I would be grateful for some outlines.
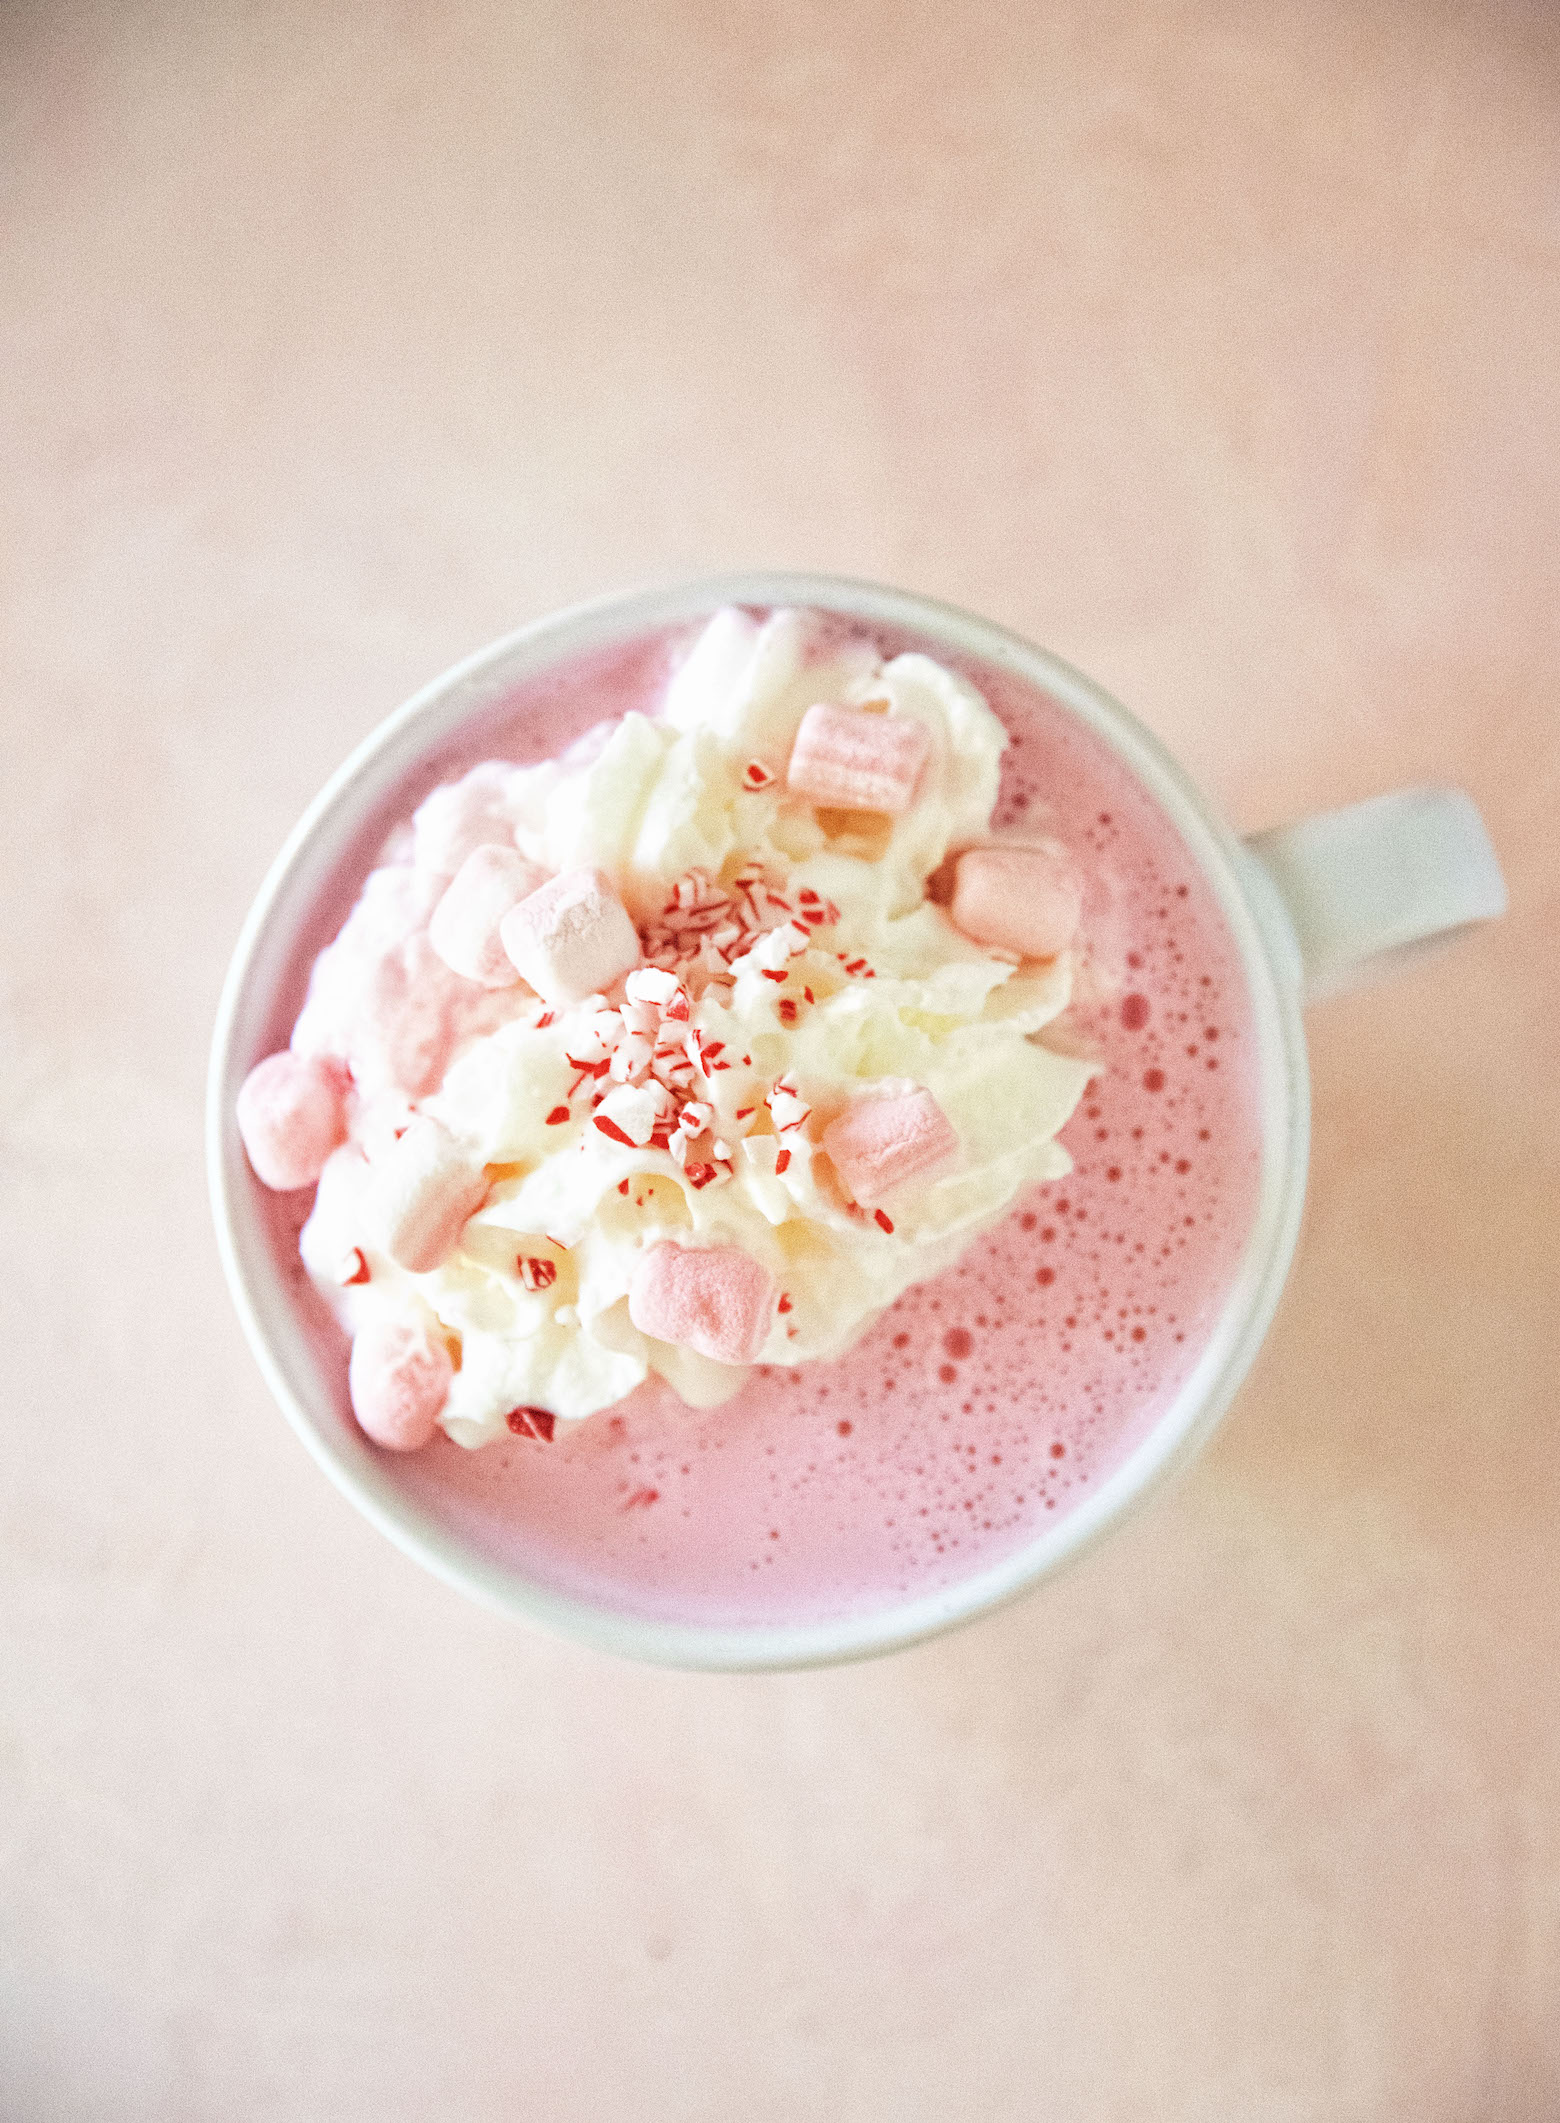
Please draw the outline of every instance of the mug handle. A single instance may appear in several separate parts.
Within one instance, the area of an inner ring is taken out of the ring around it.
[[[1470,926],[1503,915],[1508,903],[1506,886],[1484,822],[1470,795],[1457,787],[1410,787],[1251,835],[1244,841],[1245,880],[1307,1003],[1385,974]]]

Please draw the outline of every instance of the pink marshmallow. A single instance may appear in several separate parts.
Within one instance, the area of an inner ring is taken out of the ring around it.
[[[1028,848],[990,848],[965,850],[956,860],[954,893],[949,911],[955,925],[975,942],[1031,959],[1050,959],[1069,946],[1077,929],[1083,904],[1083,881],[1069,853],[1056,843]]]
[[[916,719],[820,704],[809,707],[797,732],[787,772],[787,787],[822,806],[900,815],[910,807],[931,746],[930,728]]]
[[[640,941],[632,920],[601,870],[578,868],[552,878],[509,910],[499,926],[503,946],[516,969],[548,1004],[570,1004],[603,990],[642,961]]]
[[[956,1132],[931,1093],[920,1085],[908,1084],[858,1097],[824,1129],[820,1142],[855,1202],[872,1207],[892,1189],[913,1178],[927,1178],[956,1158],[961,1147]]]
[[[384,1252],[410,1273],[429,1273],[437,1267],[457,1242],[466,1222],[480,1205],[488,1189],[485,1174],[464,1153],[443,1126],[428,1115],[415,1115],[399,1138],[394,1140],[372,1164],[365,1213]]]
[[[510,847],[489,844],[476,847],[466,858],[432,913],[428,938],[440,958],[453,972],[490,989],[515,985],[519,975],[500,938],[500,923],[513,907],[544,883],[547,874]]]
[[[364,1432],[379,1445],[395,1451],[416,1451],[431,1441],[437,1427],[437,1418],[446,1401],[454,1367],[444,1341],[425,1327],[389,1319],[370,1322],[354,1338],[349,1365],[349,1387],[353,1411]]]
[[[362,1096],[371,1100],[393,1090],[415,1100],[437,1089],[452,1053],[469,1038],[490,1032],[525,1006],[520,987],[489,991],[452,972],[430,943],[427,925],[448,884],[446,879],[398,864],[371,872],[339,935],[314,961],[306,1004],[295,1025],[291,1043],[296,1052],[341,1059]]]
[[[652,1339],[684,1345],[714,1361],[735,1366],[755,1361],[774,1317],[777,1290],[771,1274],[749,1255],[736,1247],[685,1248],[669,1242],[652,1247],[638,1262],[629,1291],[629,1313],[633,1324]]]
[[[265,1186],[276,1191],[290,1191],[315,1184],[329,1155],[345,1137],[344,1076],[326,1060],[283,1050],[258,1063],[248,1074],[235,1102],[238,1126],[252,1168]]]

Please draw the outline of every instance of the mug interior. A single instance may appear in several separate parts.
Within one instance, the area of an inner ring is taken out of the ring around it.
[[[208,1154],[214,1213],[225,1270],[251,1345],[283,1410],[331,1478],[402,1548],[469,1595],[616,1652],[683,1666],[748,1669],[821,1663],[901,1646],[984,1611],[1076,1556],[1203,1442],[1228,1405],[1266,1330],[1299,1232],[1308,1136],[1308,1087],[1297,991],[1275,962],[1275,943],[1245,891],[1241,849],[1170,757],[1126,711],[1065,663],[984,622],[906,593],[832,579],[763,573],[614,597],[523,629],[436,679],[363,742],[312,804],[277,857],[245,924],[219,1007],[208,1089]],[[596,678],[631,681],[652,637],[727,605],[808,607],[926,647],[958,664],[985,666],[1049,697],[1105,742],[1169,821],[1214,897],[1238,952],[1250,1002],[1260,1126],[1260,1169],[1250,1233],[1196,1363],[1153,1428],[1091,1494],[1016,1551],[954,1583],[874,1612],[757,1626],[694,1626],[559,1592],[483,1542],[479,1526],[427,1490],[410,1464],[372,1448],[345,1411],[341,1347],[292,1243],[307,1204],[266,1194],[249,1173],[233,1116],[237,1091],[252,1062],[287,1041],[313,958],[339,926],[341,897],[354,889],[392,828],[428,788],[482,759],[518,688],[543,689],[554,751],[596,718],[589,703]]]

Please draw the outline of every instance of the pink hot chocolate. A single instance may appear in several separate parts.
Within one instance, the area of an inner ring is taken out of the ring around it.
[[[392,1465],[406,1495],[495,1560],[565,1594],[674,1622],[760,1625],[866,1615],[963,1580],[1011,1555],[1085,1499],[1167,1412],[1202,1351],[1253,1225],[1261,1157],[1254,1041],[1240,958],[1213,894],[1152,802],[1101,740],[1035,688],[979,667],[964,667],[1012,733],[994,831],[1060,840],[1090,877],[1086,954],[1070,1028],[1106,1065],[1062,1137],[1077,1166],[1068,1179],[1036,1189],[944,1275],[905,1294],[853,1348],[833,1361],[793,1369],[760,1365],[735,1400],[700,1416],[652,1384],[612,1411],[544,1445],[534,1430],[471,1454],[442,1437]],[[610,713],[652,709],[684,636],[649,636],[532,682],[442,767],[446,775],[483,756],[545,759]],[[267,1196],[280,1270],[291,1275],[303,1197]],[[327,1364],[344,1376],[343,1339],[311,1292],[304,1295]],[[896,638],[884,650],[914,648],[951,662],[935,642]]]

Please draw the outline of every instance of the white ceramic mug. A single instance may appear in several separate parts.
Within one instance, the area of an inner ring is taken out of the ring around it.
[[[232,1293],[263,1372],[289,1419],[330,1476],[387,1535],[446,1580],[485,1601],[623,1654],[714,1670],[814,1664],[893,1648],[968,1619],[1046,1576],[1098,1537],[1209,1437],[1253,1359],[1275,1309],[1299,1233],[1309,1148],[1309,1085],[1300,1007],[1506,908],[1505,886],[1474,804],[1458,789],[1408,789],[1239,841],[1152,736],[1103,691],[1056,658],[985,622],[910,594],[826,577],[756,574],[620,595],[543,620],[483,650],[424,688],[363,742],[314,801],[284,846],[249,912],[218,1010],[208,1088],[208,1165],[219,1245]],[[1086,1500],[1012,1556],[956,1585],[882,1613],[790,1627],[721,1628],[675,1625],[598,1608],[523,1578],[440,1520],[399,1486],[397,1465],[342,1418],[340,1388],[303,1323],[267,1240],[260,1189],[247,1168],[233,1113],[243,1075],[275,1039],[280,983],[344,858],[410,771],[527,678],[654,630],[694,621],[722,605],[812,607],[917,637],[955,659],[983,661],[1041,690],[1104,739],[1168,817],[1214,892],[1240,952],[1252,1002],[1263,1144],[1258,1212],[1217,1321],[1191,1375],[1148,1437]]]

